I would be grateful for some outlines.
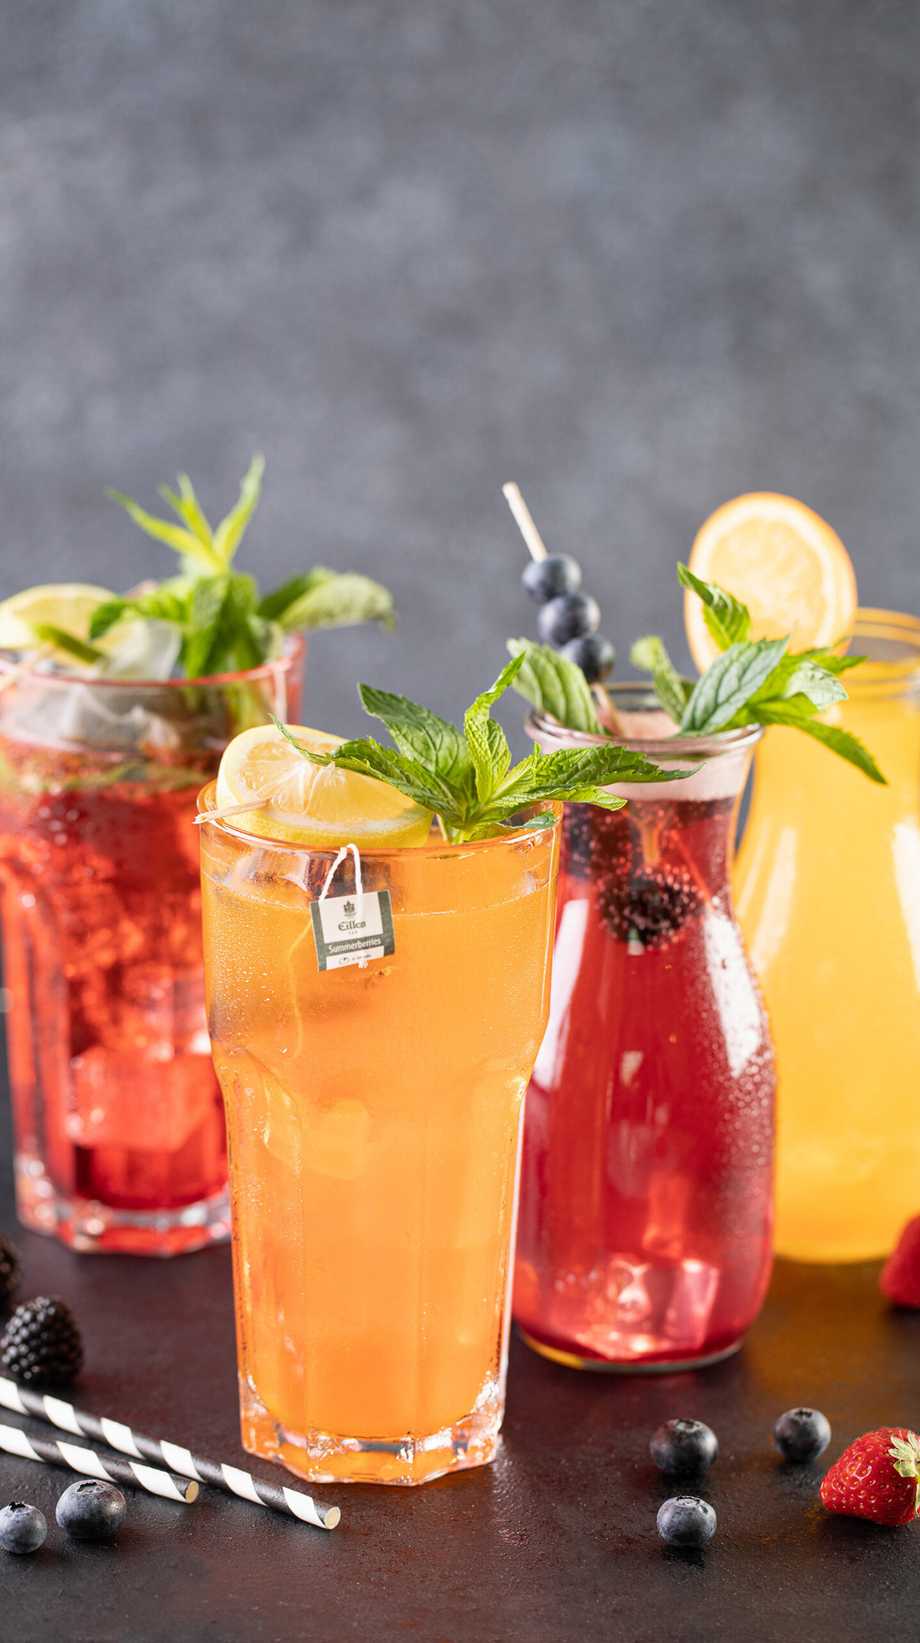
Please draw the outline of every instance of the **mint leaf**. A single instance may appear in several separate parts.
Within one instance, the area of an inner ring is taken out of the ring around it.
[[[284,609],[279,619],[286,631],[352,625],[377,620],[388,626],[393,626],[394,616],[392,595],[382,585],[365,576],[354,573],[330,573],[307,589],[303,594]]]
[[[259,615],[273,621],[282,621],[285,613],[316,586],[333,578],[335,573],[323,567],[314,567],[311,571],[296,575],[261,599],[258,609]]]
[[[718,657],[696,683],[684,710],[679,728],[683,734],[696,735],[709,734],[727,728],[738,712],[745,707],[774,670],[785,653],[788,642],[786,638],[733,644]]]
[[[185,672],[189,678],[201,677],[214,670],[210,666],[210,659],[216,644],[221,613],[229,592],[230,580],[227,575],[198,579],[194,584],[189,615],[189,629],[184,643],[182,656]]]
[[[95,665],[105,660],[105,652],[64,629],[52,624],[32,623],[32,629],[39,640],[87,665]]]
[[[170,523],[152,515],[123,493],[109,488],[106,494],[124,508],[132,520],[147,534],[171,547],[175,551],[205,570],[212,571],[222,568],[222,562],[219,555],[190,530]]]
[[[696,594],[704,604],[704,618],[708,631],[723,651],[733,644],[747,639],[750,629],[750,614],[747,607],[728,592],[717,585],[706,582],[698,577],[683,563],[678,563],[677,570],[678,581],[686,589]]]
[[[833,674],[838,675],[865,662],[866,658],[862,656],[849,654],[839,654],[835,651],[824,649],[814,649],[800,653],[799,659],[811,661],[822,667]]]
[[[632,647],[630,654],[631,663],[637,670],[651,673],[655,691],[661,705],[675,723],[680,724],[692,690],[691,684],[680,675],[672,662],[662,639],[658,636],[648,635],[637,640]]]
[[[581,669],[567,658],[547,646],[522,638],[507,640],[507,647],[512,657],[524,655],[523,665],[513,681],[514,689],[540,711],[555,719],[562,726],[585,734],[602,734],[602,728],[598,720],[591,690]]]
[[[456,814],[449,791],[420,764],[396,750],[384,747],[372,738],[355,738],[341,744],[331,753],[321,755],[299,741],[276,718],[275,725],[303,756],[318,765],[333,765],[383,782],[393,787],[426,809],[453,818]]]
[[[262,478],[265,466],[264,456],[255,455],[241,483],[239,498],[235,506],[218,525],[213,537],[213,550],[226,565],[231,562],[260,498]]]
[[[432,772],[449,787],[471,791],[473,784],[473,770],[469,751],[465,737],[455,726],[435,713],[402,696],[361,683],[358,687],[359,698],[366,712],[384,723],[399,751]]]
[[[777,700],[804,697],[818,710],[846,698],[847,692],[830,670],[800,655],[786,654],[751,700],[752,704],[764,700]]]
[[[181,627],[189,619],[190,593],[183,598],[164,584],[136,598],[115,598],[107,600],[96,607],[90,620],[89,635],[91,639],[102,637],[123,617],[131,616],[170,622]]]
[[[213,538],[210,525],[199,503],[191,481],[187,474],[179,474],[178,479],[180,490],[179,496],[167,486],[159,487],[159,493],[171,506],[187,529],[195,535],[206,549],[213,549]]]
[[[609,785],[624,783],[669,781],[690,775],[689,770],[665,771],[641,754],[622,747],[609,740],[605,743],[586,748],[562,749],[545,756],[537,749],[510,772],[496,796],[504,808],[515,808],[549,799],[584,800],[614,809],[620,807],[624,801],[604,792],[599,799],[596,794]]]
[[[887,780],[869,751],[857,737],[838,727],[829,725],[814,716],[814,709],[803,707],[794,699],[786,702],[762,702],[753,706],[751,712],[758,722],[767,725],[783,725],[803,731],[858,768],[871,780],[887,786]]]
[[[512,658],[503,668],[493,686],[478,696],[466,711],[464,722],[464,734],[475,774],[476,794],[481,804],[487,802],[507,772],[511,761],[510,749],[503,731],[490,717],[491,708],[510,686],[525,664],[525,654],[521,653]]]

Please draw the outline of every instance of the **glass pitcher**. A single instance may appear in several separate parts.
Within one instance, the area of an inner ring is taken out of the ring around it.
[[[829,1261],[880,1257],[890,1249],[904,1221],[920,1211],[920,619],[904,614],[868,609],[859,613],[851,649],[869,660],[844,678],[849,697],[825,716],[868,744],[889,782],[880,788],[849,764],[814,747],[805,736],[784,728],[770,729],[758,751],[751,812],[738,861],[736,891],[740,920],[764,991],[778,1059],[777,1248],[793,1258]]]
[[[580,1368],[667,1370],[710,1363],[736,1350],[762,1304],[771,1265],[773,1062],[766,1021],[732,910],[729,882],[735,819],[759,728],[675,742],[672,726],[644,685],[612,690],[623,732],[618,738],[665,767],[700,767],[687,780],[617,788],[630,803],[621,811],[566,807],[549,1024],[527,1097],[514,1313],[530,1345],[555,1360]],[[528,730],[547,752],[595,741],[533,717]]]

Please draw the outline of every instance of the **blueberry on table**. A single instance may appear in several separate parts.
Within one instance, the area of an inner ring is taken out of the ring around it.
[[[0,1547],[7,1552],[18,1555],[30,1554],[41,1547],[47,1537],[47,1522],[42,1512],[33,1505],[21,1502],[12,1502],[0,1511]]]
[[[536,601],[541,604],[560,596],[575,593],[580,589],[582,577],[581,567],[571,556],[564,555],[547,555],[544,559],[530,561],[522,573],[522,582],[529,595]]]
[[[657,1529],[662,1540],[670,1546],[685,1548],[702,1548],[712,1540],[717,1526],[716,1513],[708,1503],[697,1497],[689,1496],[676,1496],[664,1501],[657,1514]]]
[[[661,1472],[671,1477],[688,1477],[706,1472],[718,1456],[719,1446],[715,1433],[703,1422],[692,1419],[673,1419],[658,1427],[650,1441],[650,1452],[652,1460]]]
[[[612,671],[616,655],[615,648],[609,640],[596,633],[587,635],[571,640],[562,647],[562,653],[582,670],[588,683],[591,684],[603,681]]]
[[[537,617],[537,628],[541,641],[547,644],[560,647],[572,640],[594,633],[600,625],[600,608],[592,596],[579,592],[554,597],[540,607]]]
[[[831,1436],[831,1425],[821,1411],[805,1407],[789,1409],[777,1419],[773,1430],[774,1440],[778,1449],[786,1460],[800,1463],[809,1461],[820,1455],[828,1446]]]
[[[121,1490],[109,1482],[87,1479],[73,1483],[61,1496],[56,1507],[57,1524],[75,1539],[91,1541],[106,1541],[114,1538],[123,1524],[127,1509],[126,1497]]]

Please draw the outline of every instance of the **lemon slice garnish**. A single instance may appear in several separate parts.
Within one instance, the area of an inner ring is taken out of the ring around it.
[[[216,807],[222,813],[233,810],[232,825],[264,837],[286,840],[314,849],[335,848],[351,841],[363,848],[394,848],[418,846],[428,841],[432,815],[386,784],[354,772],[310,763],[273,725],[253,727],[234,738],[223,754],[217,778]],[[341,745],[341,739],[303,726],[290,726],[292,736],[322,753]],[[235,809],[253,800],[253,809]]]

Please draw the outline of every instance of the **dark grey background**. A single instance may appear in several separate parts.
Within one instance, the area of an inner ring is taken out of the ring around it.
[[[864,601],[917,607],[916,519],[920,497],[920,222],[917,211],[920,6],[886,0],[447,0],[32,0],[5,8],[0,56],[0,479],[3,592],[40,579],[79,577],[125,587],[143,572],[170,570],[170,553],[145,542],[102,495],[113,483],[152,503],[156,485],[186,466],[214,509],[229,499],[254,448],[269,456],[265,498],[244,561],[270,580],[318,560],[375,573],[393,585],[403,614],[398,636],[322,636],[314,648],[307,719],[347,732],[360,722],[351,687],[360,673],[458,712],[532,615],[517,587],[521,550],[498,491],[507,477],[522,483],[550,542],[580,555],[619,646],[652,625],[678,636],[673,567],[701,518],[727,496],[751,487],[790,490],[831,518],[855,555]]]

